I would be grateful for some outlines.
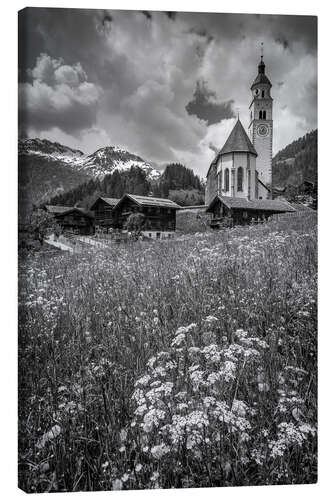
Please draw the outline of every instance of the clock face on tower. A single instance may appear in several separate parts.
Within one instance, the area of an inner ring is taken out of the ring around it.
[[[258,126],[257,131],[257,135],[261,137],[266,137],[269,133],[269,127],[267,126],[268,125],[262,124]]]

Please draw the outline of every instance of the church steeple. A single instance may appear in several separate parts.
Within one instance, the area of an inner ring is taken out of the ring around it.
[[[267,186],[271,187],[272,183],[272,147],[273,125],[273,100],[270,93],[272,85],[265,72],[265,65],[263,55],[263,44],[261,44],[261,55],[258,67],[258,73],[251,87],[252,94],[252,98],[250,106],[250,124],[249,126],[252,142],[258,154],[256,164],[259,180]]]
[[[263,59],[263,42],[261,42],[261,60],[258,66],[258,74],[265,74],[265,65]]]
[[[252,92],[254,90],[258,95],[261,85],[272,87],[272,85],[265,73],[265,64],[263,58],[263,43],[261,43],[261,57],[260,62],[258,66],[258,74],[251,87]]]

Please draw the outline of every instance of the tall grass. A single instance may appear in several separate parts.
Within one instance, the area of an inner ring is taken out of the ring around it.
[[[316,478],[317,311],[316,306],[317,248],[315,217],[310,216],[272,222],[260,226],[236,228],[222,232],[188,235],[164,242],[141,242],[88,252],[82,255],[43,254],[31,255],[19,264],[19,487],[29,492],[215,486],[315,482]]]

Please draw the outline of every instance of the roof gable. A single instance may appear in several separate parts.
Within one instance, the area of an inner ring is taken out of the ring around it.
[[[153,197],[136,195],[128,194],[124,194],[122,198],[118,202],[116,206],[119,207],[126,198],[130,199],[140,206],[152,206],[170,208],[177,209],[182,208],[177,204],[171,200],[162,198],[157,198]]]
[[[94,218],[94,215],[89,211],[79,207],[69,207],[68,210],[60,212],[57,214],[59,218],[60,217],[67,215],[74,212],[89,218]]]
[[[90,209],[90,210],[94,210],[94,207],[99,200],[101,200],[110,206],[113,207],[119,202],[119,199],[113,198],[102,197],[98,197],[91,206]]]
[[[239,119],[238,119],[227,140],[226,141],[219,154],[223,154],[235,152],[248,152],[256,156],[257,156],[257,153],[244,128]]]

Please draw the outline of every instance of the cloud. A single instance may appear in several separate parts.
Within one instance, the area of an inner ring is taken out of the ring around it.
[[[220,149],[232,129],[235,106],[239,109],[240,118],[246,129],[249,120],[250,86],[256,76],[260,53],[260,43],[264,41],[266,70],[273,85],[272,94],[274,101],[274,152],[317,125],[317,66],[317,18],[304,16],[243,15],[236,14],[178,13],[171,16],[163,12],[31,8],[24,11],[24,22],[20,22],[20,118],[27,133],[53,138],[89,153],[107,144],[116,144],[159,164],[171,161],[182,161],[204,176],[216,149]]]
[[[195,115],[200,119],[205,120],[209,125],[217,123],[222,120],[234,117],[235,115],[232,109],[233,100],[229,100],[221,103],[216,101],[216,92],[209,89],[206,82],[204,80],[200,81],[197,81],[193,99],[186,105],[186,109],[189,115]]]
[[[79,62],[72,66],[65,64],[62,59],[55,59],[44,53],[37,58],[35,67],[28,71],[32,81],[19,84],[19,109],[20,123],[22,131],[33,129],[38,132],[57,128],[67,133],[78,134],[83,130],[94,126],[96,119],[97,108],[100,91],[95,85],[87,81],[87,76]]]

